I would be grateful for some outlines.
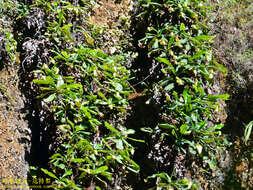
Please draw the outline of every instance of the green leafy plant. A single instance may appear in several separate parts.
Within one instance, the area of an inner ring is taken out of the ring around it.
[[[181,189],[179,190],[189,189],[193,190],[194,189],[198,189],[198,186],[194,184],[193,183],[193,182],[187,179],[180,179],[174,180],[166,173],[161,173],[157,174],[153,174],[153,175],[148,177],[148,179],[155,178],[156,180],[156,187],[148,189],[151,190],[155,189],[158,190],[168,190]]]
[[[215,95],[208,93],[207,89],[211,87],[214,77],[214,73],[218,70],[226,73],[226,69],[214,60],[210,45],[212,44],[215,37],[208,35],[209,28],[201,22],[207,17],[207,12],[211,7],[205,5],[205,1],[172,1],[152,0],[150,1],[139,1],[139,5],[141,12],[138,16],[139,22],[145,23],[145,34],[143,38],[139,39],[139,47],[148,50],[147,57],[152,60],[155,75],[159,76],[159,79],[154,81],[145,81],[153,97],[160,96],[161,111],[163,120],[154,128],[143,127],[142,130],[153,134],[160,134],[160,140],[168,138],[174,142],[176,150],[185,154],[192,154],[203,159],[211,157],[209,164],[210,169],[214,169],[215,157],[210,155],[214,155],[214,147],[222,144],[221,132],[222,124],[215,125],[208,122],[215,111],[219,106],[218,100],[228,100],[229,95]],[[152,102],[156,102],[155,97]]]
[[[252,131],[253,121],[249,122],[245,127],[244,134],[244,139],[245,143],[247,143],[250,137]]]
[[[95,184],[98,189],[108,186],[114,178],[114,173],[121,171],[125,176],[126,170],[137,173],[140,171],[139,166],[131,159],[135,149],[128,141],[138,140],[128,137],[128,135],[134,134],[134,130],[125,128],[122,124],[129,108],[128,97],[131,92],[129,83],[130,73],[125,66],[129,54],[123,54],[108,56],[103,50],[94,48],[94,39],[97,32],[92,30],[90,31],[83,28],[82,23],[87,20],[83,17],[90,4],[87,1],[82,7],[76,6],[69,2],[56,1],[50,2],[42,1],[38,1],[32,6],[41,6],[50,16],[45,37],[58,44],[56,48],[51,50],[51,55],[50,62],[43,65],[33,72],[39,76],[32,81],[40,87],[40,94],[38,98],[42,99],[43,103],[47,105],[47,110],[53,114],[57,126],[52,126],[57,128],[62,135],[57,138],[62,142],[50,159],[50,169],[41,169],[45,174],[51,177],[60,188],[79,189]],[[85,41],[74,43],[73,31],[79,33]],[[81,22],[80,25],[73,25],[70,20],[78,18]],[[72,44],[73,48],[68,48],[67,44]],[[71,13],[72,17],[68,17]]]
[[[83,189],[95,184],[97,189],[106,189],[114,179],[116,173],[125,176],[130,172],[138,173],[141,169],[132,158],[135,150],[130,141],[144,142],[143,141],[129,137],[136,132],[132,129],[127,129],[124,123],[130,107],[129,96],[134,89],[129,83],[131,76],[130,70],[126,66],[131,54],[123,53],[109,55],[99,48],[99,27],[88,25],[86,15],[91,8],[91,2],[82,1],[82,5],[64,1],[51,1],[37,0],[31,7],[37,6],[43,9],[48,17],[47,27],[43,37],[50,41],[50,59],[33,72],[39,76],[32,81],[39,86],[40,92],[39,96],[46,111],[53,114],[55,126],[59,132],[58,141],[62,142],[51,157],[49,169],[40,169],[47,175],[54,179],[59,188],[66,189]],[[144,33],[138,41],[139,47],[145,49],[147,59],[152,63],[153,72],[149,75],[156,75],[157,77],[145,77],[145,86],[149,99],[146,103],[155,102],[161,106],[159,121],[155,127],[141,126],[143,130],[151,135],[160,134],[159,140],[169,139],[175,151],[183,153],[188,156],[194,156],[207,162],[207,170],[215,170],[215,152],[214,147],[222,144],[221,132],[222,124],[213,125],[209,122],[212,115],[219,107],[218,99],[227,100],[229,95],[213,95],[207,91],[211,87],[216,70],[227,71],[213,59],[213,55],[210,47],[215,37],[208,35],[209,28],[200,21],[206,18],[206,13],[210,8],[204,4],[204,0],[171,1],[155,0],[146,1],[140,0],[138,6],[140,13],[137,17],[144,26]],[[147,179],[156,178],[156,189],[197,189],[191,180],[183,179],[174,179],[167,173],[159,170],[156,174],[150,175]]]

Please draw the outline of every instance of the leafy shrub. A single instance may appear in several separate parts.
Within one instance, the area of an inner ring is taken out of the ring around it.
[[[2,19],[0,23],[0,44],[2,49],[1,50],[1,57],[0,55],[1,62],[10,62],[14,63],[19,61],[17,59],[18,54],[16,52],[17,47],[17,43],[12,32],[13,22],[10,17],[18,17],[19,13],[20,15],[22,10],[21,8],[21,4],[14,0],[13,1],[9,1],[1,0],[0,3],[0,15]]]
[[[222,124],[210,124],[210,119],[215,110],[219,109],[218,99],[227,100],[229,95],[218,95],[210,94],[208,89],[212,87],[213,78],[217,69],[223,71],[227,70],[213,59],[213,54],[210,47],[215,37],[208,35],[209,27],[200,21],[206,19],[207,12],[211,7],[206,6],[203,0],[174,1],[150,0],[152,1],[139,1],[140,12],[137,19],[141,23],[146,23],[141,26],[142,31],[142,36],[139,40],[138,45],[144,52],[147,52],[146,57],[152,65],[149,66],[153,72],[154,77],[144,81],[151,97],[150,101],[161,106],[161,120],[155,128],[150,128],[144,127],[143,130],[152,134],[160,134],[159,141],[173,141],[177,151],[182,152],[188,155],[199,155],[201,159],[206,160],[210,168],[214,170],[213,161],[215,152],[213,148],[222,142],[221,133]],[[208,160],[208,157],[213,159]]]
[[[138,173],[140,168],[132,159],[135,150],[128,140],[142,142],[142,141],[128,137],[134,133],[134,129],[127,129],[123,124],[130,108],[129,101],[133,88],[129,83],[132,74],[126,67],[130,54],[124,53],[109,55],[99,48],[98,39],[98,33],[95,27],[87,23],[87,15],[91,8],[91,2],[53,1],[38,0],[31,7],[39,7],[43,9],[48,20],[44,38],[50,42],[50,58],[34,72],[38,75],[34,82],[40,86],[40,97],[45,109],[54,115],[54,119],[60,134],[58,140],[60,145],[50,159],[51,170],[42,169],[43,172],[53,178],[60,188],[77,189],[95,185],[97,189],[108,188],[113,182],[115,175],[126,176],[129,171]],[[148,90],[147,95],[150,99],[146,103],[152,102],[161,106],[159,122],[155,127],[144,126],[141,130],[160,135],[159,141],[170,141],[174,146],[176,151],[197,157],[208,164],[207,170],[215,168],[215,146],[219,146],[222,141],[220,129],[224,126],[220,124],[216,125],[210,123],[210,118],[214,111],[219,109],[218,99],[226,100],[229,95],[215,95],[208,93],[208,88],[211,88],[215,72],[218,68],[224,72],[224,68],[213,60],[212,53],[210,46],[215,36],[208,36],[209,28],[200,21],[207,17],[206,11],[211,8],[206,6],[202,0],[171,1],[155,0],[146,1],[140,0],[138,6],[140,13],[137,18],[142,25],[142,36],[138,41],[139,48],[145,52],[146,59],[150,60],[152,71],[143,81],[138,81],[138,84],[144,83]],[[147,179],[157,179],[157,188],[197,189],[191,180],[183,179],[174,179],[165,171],[158,171]]]
[[[91,5],[87,2],[83,2],[81,6],[77,6],[70,2],[56,1],[49,2],[43,1],[37,1],[34,6],[40,6],[50,15],[48,25],[44,37],[52,41],[56,47],[52,49],[49,63],[44,63],[39,70],[34,71],[39,77],[33,81],[40,86],[40,96],[38,97],[43,99],[43,104],[47,104],[48,111],[54,114],[54,117],[61,135],[59,139],[62,143],[57,149],[56,153],[51,156],[50,161],[52,170],[41,169],[43,172],[53,178],[60,188],[81,189],[95,184],[97,189],[104,188],[110,184],[114,177],[115,173],[123,173],[124,176],[128,169],[133,172],[139,172],[139,166],[131,159],[134,152],[132,145],[128,141],[128,135],[134,133],[134,130],[125,128],[122,123],[127,114],[129,108],[128,97],[131,91],[128,81],[131,73],[125,67],[128,54],[122,54],[109,56],[100,49],[96,48],[93,42],[96,37],[86,22],[86,11]],[[72,22],[78,22],[74,26]]]

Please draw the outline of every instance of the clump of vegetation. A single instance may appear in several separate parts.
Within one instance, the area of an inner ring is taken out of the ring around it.
[[[111,187],[118,188],[115,179],[118,174],[123,180],[128,172],[139,172],[140,168],[132,159],[134,148],[129,141],[141,141],[127,136],[134,133],[134,129],[128,129],[123,125],[129,109],[129,95],[134,90],[129,83],[130,77],[130,72],[126,67],[129,54],[122,54],[108,55],[101,50],[95,40],[97,35],[92,26],[88,24],[86,16],[92,7],[88,1],[80,3],[56,1],[49,2],[41,1],[36,1],[32,7],[39,7],[44,10],[48,20],[44,37],[52,43],[48,61],[42,64],[39,70],[34,71],[38,77],[32,81],[40,86],[40,95],[49,112],[54,114],[54,119],[60,135],[57,140],[61,142],[50,159],[51,170],[42,169],[42,171],[51,177],[63,188],[81,189],[85,187],[96,185],[97,189]],[[145,49],[147,58],[151,64],[147,66],[152,68],[152,77],[142,81],[147,89],[146,96],[151,98],[146,102],[161,106],[158,125],[153,127],[143,126],[142,130],[159,136],[159,142],[171,144],[176,152],[199,159],[207,163],[204,167],[206,171],[210,169],[215,169],[215,147],[221,144],[220,131],[223,125],[216,125],[208,123],[212,113],[220,107],[216,99],[227,99],[228,95],[215,95],[207,93],[207,89],[211,87],[214,73],[217,67],[223,68],[213,60],[210,45],[214,37],[208,35],[208,27],[200,22],[206,15],[206,10],[210,8],[205,6],[203,1],[182,1],[174,2],[152,1],[140,1],[138,6],[140,10],[138,17],[140,23],[145,23],[143,38],[137,39],[140,47]],[[171,169],[157,169],[158,173],[147,177],[157,179],[156,187],[163,188],[197,188],[190,179],[175,179],[167,176],[171,174]]]
[[[47,104],[47,112],[54,114],[54,118],[56,125],[50,127],[56,127],[61,135],[57,137],[60,145],[53,150],[57,151],[50,157],[50,166],[51,170],[42,169],[42,171],[52,177],[61,188],[78,189],[95,185],[97,189],[114,188],[118,188],[116,178],[125,176],[127,171],[138,172],[140,167],[132,160],[134,149],[130,143],[128,135],[135,132],[131,129],[127,129],[122,125],[129,109],[128,98],[131,91],[129,83],[130,71],[126,69],[128,54],[117,54],[109,56],[96,44],[97,32],[93,30],[93,26],[88,24],[87,17],[88,12],[91,6],[90,2],[84,2],[76,4],[72,2],[52,1],[53,2],[36,1],[33,7],[38,6],[44,10],[49,19],[47,25],[44,37],[53,43],[48,62],[42,64],[39,70],[34,71],[37,75],[37,79],[32,80],[40,86],[40,94],[38,98],[43,98],[43,104]]]
[[[51,120],[45,128],[51,128],[55,137],[55,142],[51,142],[50,157],[48,168],[38,168],[54,180],[55,189],[82,189],[90,187],[98,189],[131,189],[139,187],[146,189],[196,189],[207,184],[203,179],[210,179],[217,168],[217,158],[226,141],[221,134],[223,124],[212,122],[212,115],[221,109],[218,100],[226,100],[230,97],[226,94],[213,94],[211,90],[217,69],[224,72],[225,68],[214,60],[211,48],[215,36],[209,35],[209,27],[202,22],[207,19],[208,11],[212,8],[205,4],[205,0],[184,0],[174,1],[152,0],[138,0],[137,14],[133,22],[133,43],[135,47],[125,47],[108,53],[103,49],[102,28],[88,22],[88,17],[96,1],[84,1],[36,0],[22,6],[22,13],[18,14],[26,22],[27,28],[23,32],[24,37],[29,31],[34,33],[34,39],[27,38],[23,39],[23,48],[21,65],[24,72],[32,70],[33,86],[39,100],[37,108],[40,113],[51,115]],[[136,106],[151,108],[155,115],[155,122],[144,122],[154,118],[136,118],[134,125],[127,125],[127,121]],[[12,58],[16,55],[15,49],[16,45],[12,35],[9,35],[6,47]],[[145,152],[140,152],[142,158],[138,159],[136,155],[142,145],[146,147]],[[129,70],[129,64],[134,54],[139,55],[133,62]],[[127,46],[127,43],[122,40],[122,46]],[[146,163],[141,159],[150,161],[150,165]],[[145,173],[145,167],[152,169]],[[128,181],[134,177],[134,184]],[[144,101],[138,102],[139,95]],[[32,16],[37,15],[38,21]],[[38,178],[35,173],[34,178]]]
[[[211,45],[215,36],[208,36],[209,27],[200,22],[205,19],[208,11],[211,7],[206,6],[204,1],[185,1],[167,2],[156,0],[152,1],[140,1],[139,4],[140,9],[137,22],[146,24],[140,26],[142,32],[138,41],[138,45],[142,52],[146,52],[146,63],[151,73],[149,77],[143,80],[143,84],[148,90],[149,102],[160,106],[160,117],[159,121],[155,127],[149,127],[145,126],[141,129],[151,134],[160,136],[152,145],[155,146],[159,141],[166,145],[172,144],[173,149],[186,155],[188,160],[192,157],[197,160],[197,157],[205,163],[203,167],[205,171],[216,169],[216,152],[214,147],[219,147],[222,143],[221,132],[222,124],[218,124],[210,123],[211,116],[214,112],[219,110],[218,99],[228,100],[228,95],[216,95],[208,93],[208,88],[211,88],[215,71],[218,69],[222,71],[226,70],[223,66],[217,63],[213,58],[213,54],[211,49]],[[156,187],[167,188],[172,184],[165,185],[160,179],[169,179],[162,174],[152,175],[157,177]],[[171,168],[161,167],[155,170],[162,172],[171,172]],[[189,185],[188,188],[197,188],[192,183],[185,179],[185,182]],[[180,188],[176,185],[175,188]]]
[[[19,14],[18,9],[19,4],[15,1],[9,1],[1,0],[0,3],[0,15],[2,19],[1,18],[0,25],[0,40],[1,52],[0,59],[1,63],[0,67],[4,66],[4,62],[9,62],[9,59],[11,60],[10,62],[15,63],[16,61],[16,54],[17,42],[15,41],[12,29],[13,22],[12,17],[14,17]]]

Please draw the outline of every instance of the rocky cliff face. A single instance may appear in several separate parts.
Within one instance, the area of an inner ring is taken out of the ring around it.
[[[29,166],[27,157],[30,150],[30,138],[31,134],[26,116],[26,101],[20,90],[20,78],[19,73],[20,67],[19,65],[20,61],[16,52],[16,43],[13,36],[13,31],[14,21],[12,17],[15,13],[14,8],[17,2],[11,1],[1,1],[0,6],[0,18],[1,16],[0,25],[0,189],[14,189],[18,186],[22,189],[29,189],[27,183],[27,177],[29,170]]]
[[[252,30],[253,32],[252,13],[253,5],[252,1],[239,1],[241,2],[222,0],[218,5],[216,1],[212,3],[213,8],[213,21],[210,25],[212,29],[212,34],[217,36],[213,47],[218,62],[225,66],[228,70],[227,74],[222,76],[219,85],[222,91],[230,94],[230,100],[226,102],[227,106],[226,107],[227,118],[224,122],[225,124],[224,133],[227,134],[232,143],[231,147],[225,152],[231,159],[220,158],[221,165],[226,163],[227,167],[225,178],[224,187],[226,189],[252,189],[253,180],[252,169],[252,140],[245,144],[243,140],[245,127],[253,118],[252,109],[252,85],[253,81],[252,75],[253,61],[252,57],[253,53],[253,39]]]
[[[213,190],[218,186],[222,188],[231,188],[232,183],[236,189],[245,188],[251,189],[253,183],[252,164],[252,141],[245,145],[241,139],[243,132],[243,125],[252,119],[252,96],[253,92],[252,61],[252,47],[253,39],[252,30],[253,26],[251,21],[247,19],[247,15],[242,13],[227,20],[232,4],[226,4],[226,6],[218,8],[214,22],[211,27],[213,28],[212,33],[217,36],[215,46],[217,61],[230,69],[227,75],[216,73],[214,85],[209,89],[212,94],[230,93],[232,96],[229,102],[220,101],[220,108],[213,116],[213,123],[226,123],[225,132],[232,136],[234,144],[231,149],[223,150],[222,154],[218,156],[220,169],[213,173],[213,179],[207,182],[203,173],[198,173],[201,168],[194,162],[190,166],[188,162],[189,158],[182,154],[174,154],[172,146],[165,142],[153,143],[152,147],[138,146],[135,156],[135,161],[144,168],[141,172],[143,179],[156,167],[154,163],[158,163],[160,168],[174,164],[175,177],[199,178],[200,184],[214,183]],[[34,7],[29,10],[25,18],[19,19],[16,23],[9,22],[12,18],[3,17],[0,21],[1,28],[5,28],[9,21],[8,30],[16,34],[17,46],[20,56],[14,49],[13,53],[14,57],[10,58],[5,48],[7,36],[0,30],[0,156],[0,184],[10,189],[16,185],[23,185],[21,189],[28,189],[26,183],[30,165],[47,166],[49,146],[52,141],[49,136],[48,123],[51,117],[43,111],[41,102],[36,99],[36,90],[31,81],[37,76],[32,73],[33,69],[47,61],[49,52],[47,50],[52,44],[41,36],[45,28],[45,20],[43,11],[39,8]],[[131,44],[129,27],[131,23],[130,14],[134,9],[134,1],[116,1],[102,0],[95,3],[91,13],[87,15],[91,24],[106,26],[107,30],[101,29],[101,40],[102,48],[106,53],[111,54],[124,50],[124,45],[131,49],[138,48]],[[131,95],[132,113],[125,124],[137,129],[140,125],[150,125],[155,126],[157,122],[159,109],[146,104],[147,99],[137,92]],[[143,188],[143,184],[135,181],[141,176],[128,176],[127,182],[133,187],[122,187],[122,189]],[[126,183],[115,177],[114,183],[116,187]],[[252,11],[252,3],[245,4],[243,10]],[[154,135],[149,141],[158,141]],[[133,60],[129,60],[129,69]],[[27,5],[32,2],[22,1]],[[132,25],[132,30],[137,29]],[[88,44],[91,39],[87,38]],[[234,7],[237,11],[240,9]]]
[[[19,89],[18,66],[11,65],[11,66],[6,67],[0,71],[0,82],[1,86],[0,95],[0,184],[6,188],[13,189],[12,185],[21,185],[22,189],[29,189],[26,185],[27,175],[29,171],[29,167],[28,162],[26,156],[30,149],[30,130],[28,126],[28,122],[25,117],[26,116],[25,109],[25,100]]]

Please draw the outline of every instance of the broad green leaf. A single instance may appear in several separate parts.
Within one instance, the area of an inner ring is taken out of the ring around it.
[[[66,51],[62,51],[61,54],[62,54],[64,58],[69,58],[70,56]]]
[[[156,60],[157,60],[170,66],[171,66],[171,63],[166,59],[161,57],[157,57]]]
[[[244,140],[247,144],[247,140],[248,141],[252,131],[253,121],[252,121],[248,123],[245,128],[244,133]]]
[[[198,58],[202,55],[206,53],[206,50],[201,50],[199,51],[194,55],[188,58],[190,61]]]
[[[181,31],[185,31],[185,24],[183,23],[181,23],[180,28]]]
[[[87,129],[88,127],[84,125],[80,124],[80,125],[75,126],[75,128],[77,132],[83,130]]]
[[[49,176],[53,178],[58,180],[58,178],[51,172],[45,169],[41,168],[42,171]]]
[[[214,39],[216,36],[203,35],[199,35],[199,36],[194,37],[195,39],[200,40],[205,40],[206,41]]]
[[[71,161],[77,163],[82,163],[88,161],[86,159],[74,158],[76,159],[72,159]]]
[[[169,60],[166,59],[161,57],[157,57],[156,60],[165,64],[169,66],[171,71],[175,74],[176,73],[175,69],[171,63],[170,64]]]
[[[114,159],[121,164],[123,164],[122,160],[124,160],[122,156],[120,155],[111,155],[106,157],[109,159]]]
[[[212,170],[215,170],[217,167],[217,165],[214,160],[208,159],[207,158],[207,162],[209,166]]]
[[[189,132],[187,130],[188,126],[184,124],[180,126],[180,133],[184,135],[189,134]]]
[[[99,174],[103,176],[105,176],[110,182],[112,179],[112,173],[105,171],[104,171]]]
[[[127,135],[136,133],[135,132],[135,130],[131,129],[129,129],[124,131],[123,130],[122,135]]]
[[[56,94],[52,94],[43,100],[45,101],[44,102],[48,103],[53,101],[56,97]]]
[[[223,128],[224,126],[224,124],[217,124],[219,125],[215,125],[213,126],[208,128],[208,131],[217,130],[219,130]]]
[[[221,64],[220,64],[216,62],[213,63],[216,65],[217,69],[221,71],[222,72],[227,73],[228,71],[228,69]]]
[[[59,89],[69,88],[72,89],[82,89],[82,85],[80,84],[62,84]]]
[[[168,124],[159,124],[158,126],[159,128],[168,129],[177,129],[174,125]]]
[[[148,180],[150,178],[155,178],[159,177],[165,180],[169,183],[171,182],[171,180],[170,175],[169,177],[167,173],[159,173],[157,174],[153,174],[152,176],[148,176]]]
[[[105,126],[110,130],[113,132],[114,132],[118,135],[120,135],[120,132],[115,128],[107,122],[104,122]]]
[[[55,84],[52,78],[48,76],[44,79],[46,80],[34,79],[33,82],[37,84],[41,84],[44,85],[45,83],[45,85],[49,84],[47,85],[54,84]]]
[[[129,170],[135,173],[139,173],[140,169],[140,166],[132,160],[130,160],[131,166],[132,167],[127,167]]]
[[[100,173],[109,169],[108,168],[107,166],[103,166],[96,169],[97,174],[98,173]]]
[[[61,177],[63,178],[72,174],[72,169],[69,170],[65,172],[65,174]]]
[[[102,92],[99,91],[97,92],[100,97],[103,98],[108,104],[108,100]]]
[[[116,144],[116,148],[121,150],[124,149],[123,143],[121,139],[112,139],[112,142],[113,140]]]
[[[212,101],[217,101],[217,99],[226,100],[228,100],[230,96],[231,95],[227,94],[213,95],[209,94],[208,97],[209,100]]]
[[[172,129],[171,134],[177,138],[178,138],[178,136],[176,132],[176,129]]]
[[[140,131],[151,133],[154,131],[152,128],[148,127],[144,127],[140,129],[142,130]]]
[[[121,92],[123,89],[123,87],[120,83],[114,82],[112,84],[115,88],[117,91]]]
[[[67,83],[71,83],[75,82],[75,78],[71,76],[68,76],[64,77],[64,78],[66,82]]]
[[[188,103],[188,95],[189,97],[188,92],[188,88],[185,88],[183,92],[183,96],[185,103]]]
[[[155,39],[153,45],[151,46],[155,49],[156,49],[160,46],[159,45],[158,39]]]
[[[175,40],[175,37],[173,36],[171,37],[170,38],[168,45],[168,49],[172,46]]]
[[[165,91],[169,91],[173,89],[174,87],[174,83],[172,83],[168,85],[164,88]]]
[[[51,92],[54,91],[56,90],[54,88],[46,87],[41,87],[39,88],[43,91],[52,91]],[[51,93],[49,92],[47,92],[49,93]]]

